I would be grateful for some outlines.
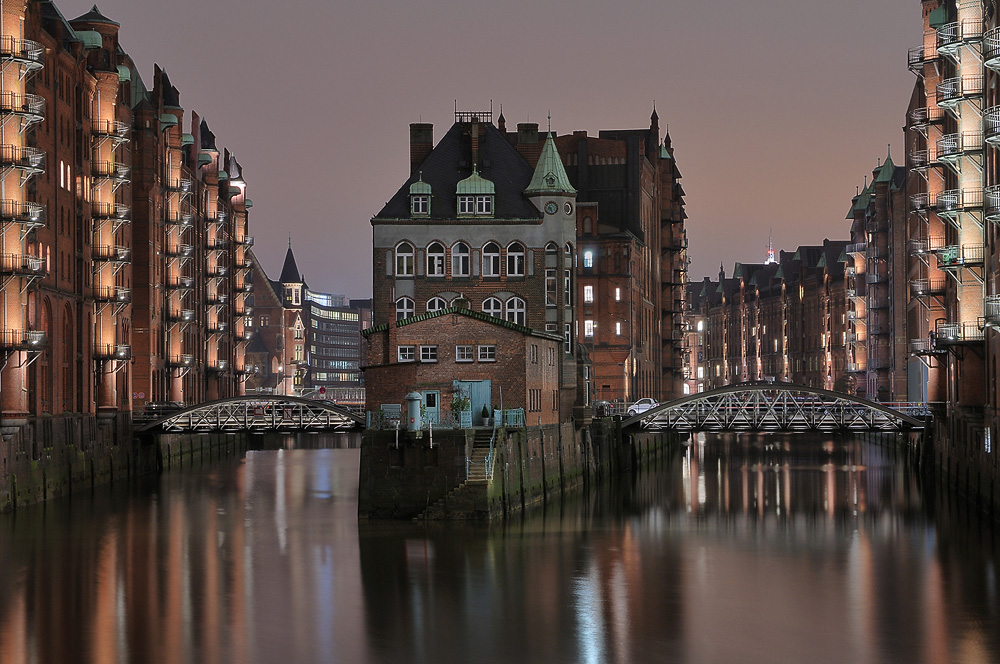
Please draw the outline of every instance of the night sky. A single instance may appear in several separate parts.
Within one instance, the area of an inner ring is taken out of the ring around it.
[[[371,294],[371,219],[408,176],[409,122],[432,122],[436,142],[453,122],[456,99],[460,110],[503,110],[509,127],[530,120],[544,128],[549,111],[555,133],[646,127],[655,100],[662,130],[668,125],[686,192],[692,280],[717,273],[719,263],[762,262],[771,228],[776,249],[848,237],[847,212],[856,190],[890,147],[896,164],[903,164],[902,129],[915,76],[906,69],[906,48],[922,43],[919,0],[775,0],[753,3],[742,0],[626,0],[598,2],[431,0],[401,3],[372,0],[287,0],[265,3],[230,0],[100,0],[99,10],[122,25],[120,41],[151,86],[153,63],[166,69],[186,111],[197,111],[242,164],[254,206],[250,218],[255,253],[270,276],[277,278],[290,232],[297,262],[312,289],[364,298]],[[56,4],[69,20],[89,10],[93,0],[66,0]]]

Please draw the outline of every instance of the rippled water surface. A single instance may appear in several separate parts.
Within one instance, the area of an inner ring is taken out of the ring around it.
[[[949,499],[924,489],[894,448],[847,438],[707,436],[655,462],[635,476],[549,502],[546,508],[496,525],[357,522],[358,452],[356,434],[261,440],[243,459],[229,459],[0,516],[0,662],[197,662],[202,663],[435,662],[1000,662],[1000,556],[995,528]]]

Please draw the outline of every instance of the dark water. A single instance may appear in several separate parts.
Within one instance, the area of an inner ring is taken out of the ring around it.
[[[928,495],[893,449],[852,439],[709,437],[625,481],[560,501],[499,526],[357,522],[358,437],[306,437],[284,440],[241,458],[0,516],[0,662],[244,662],[289,664],[319,662],[1000,662],[1000,547],[993,527],[945,496]]]

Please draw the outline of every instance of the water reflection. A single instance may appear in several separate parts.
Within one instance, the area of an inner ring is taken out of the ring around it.
[[[369,662],[474,660],[478,662],[799,662],[984,662],[1000,660],[1000,617],[995,529],[944,497],[928,500],[903,454],[859,440],[798,437],[702,437],[640,474],[550,502],[543,510],[494,525],[357,523],[358,454],[356,436],[258,439],[244,459],[235,459],[0,517],[0,662]]]

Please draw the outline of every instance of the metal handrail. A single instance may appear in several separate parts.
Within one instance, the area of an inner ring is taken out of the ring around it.
[[[46,102],[45,98],[38,95],[25,93],[5,92],[0,92],[0,111],[22,115],[39,120],[45,117]]]
[[[45,225],[45,208],[37,203],[24,201],[2,200],[0,203],[0,219],[33,226]]]
[[[45,48],[40,43],[27,39],[18,38],[8,34],[0,35],[0,59],[11,59],[36,67],[41,67],[44,59]]]

